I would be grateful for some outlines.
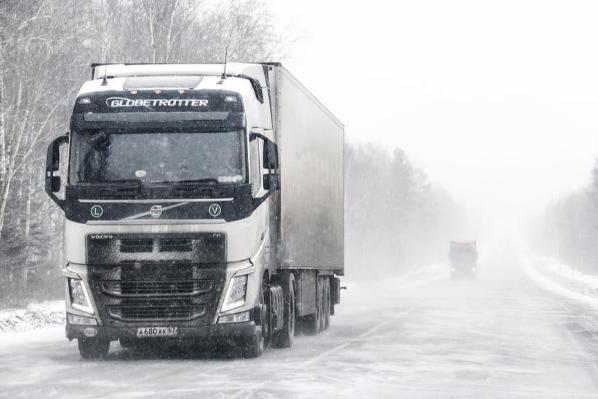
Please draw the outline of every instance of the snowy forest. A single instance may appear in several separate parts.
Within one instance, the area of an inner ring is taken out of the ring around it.
[[[89,76],[91,62],[159,62],[182,63],[222,62],[224,49],[228,45],[228,60],[247,62],[269,60],[284,61],[285,44],[291,41],[277,34],[266,5],[259,0],[208,2],[181,0],[90,0],[2,0],[0,7],[0,306],[21,305],[30,301],[58,298],[64,293],[60,271],[64,261],[61,253],[63,214],[49,199],[43,189],[44,164],[47,146],[50,140],[68,130],[69,114],[79,87]],[[430,183],[425,173],[412,165],[405,154],[399,149],[392,151],[373,145],[347,143],[347,198],[346,211],[348,276],[372,275],[372,270],[389,273],[441,259],[446,255],[447,244],[459,213],[449,197]]]
[[[586,186],[555,201],[532,223],[530,236],[539,253],[552,256],[575,269],[588,274],[598,274],[598,159],[591,172],[591,177]]]

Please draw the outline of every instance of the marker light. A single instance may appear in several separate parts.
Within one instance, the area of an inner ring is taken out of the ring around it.
[[[224,101],[225,102],[237,102],[238,100],[236,96],[225,96]]]
[[[91,99],[86,97],[84,97],[77,100],[79,101],[76,101],[80,104],[89,104],[91,103]]]

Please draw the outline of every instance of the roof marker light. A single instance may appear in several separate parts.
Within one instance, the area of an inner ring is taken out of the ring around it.
[[[89,104],[91,103],[91,99],[86,97],[82,98],[80,98],[77,102],[80,104]]]
[[[163,91],[159,90],[154,90],[155,95],[156,94],[159,94]]]
[[[130,94],[135,95],[139,92],[136,90],[132,90],[131,89]]]
[[[183,89],[179,89],[178,92],[180,94],[184,94],[185,92],[185,90]]]
[[[235,96],[225,96],[224,101],[227,102],[237,102],[237,97]]]

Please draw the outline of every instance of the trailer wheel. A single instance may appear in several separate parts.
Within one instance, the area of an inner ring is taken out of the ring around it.
[[[328,329],[330,325],[331,307],[331,294],[330,279],[326,277],[324,287],[324,309],[323,313],[324,325],[324,329]]]
[[[79,352],[82,358],[87,359],[98,359],[106,357],[109,351],[110,345],[110,340],[106,339],[98,338],[78,338],[78,346]]]
[[[281,284],[283,289],[284,301],[284,319],[283,328],[274,335],[273,340],[273,346],[281,348],[288,348],[292,346],[295,333],[296,321],[295,279],[293,273],[285,273],[282,275]]]
[[[320,309],[319,314],[319,332],[326,330],[326,320],[325,322],[326,314],[326,292],[325,283],[326,279],[321,277],[318,287],[318,293],[319,301],[318,301]]]
[[[316,286],[316,309],[315,313],[306,316],[302,318],[302,330],[305,334],[310,335],[317,335],[321,331],[322,323],[322,312],[323,308],[322,301],[322,280],[318,278]]]

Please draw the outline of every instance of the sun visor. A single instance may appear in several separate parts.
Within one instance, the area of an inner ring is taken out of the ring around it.
[[[167,89],[191,90],[197,87],[202,80],[202,76],[141,76],[139,77],[130,77],[126,79],[123,86],[124,90],[135,90],[156,89],[169,90]]]

